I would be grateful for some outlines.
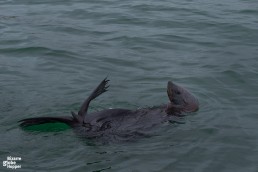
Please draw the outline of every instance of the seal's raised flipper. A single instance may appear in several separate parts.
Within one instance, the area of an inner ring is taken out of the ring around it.
[[[70,117],[38,117],[34,118],[29,118],[18,121],[19,122],[21,122],[20,126],[22,127],[26,127],[29,126],[42,124],[49,123],[54,123],[59,122],[64,123],[70,126],[73,124],[73,119]]]
[[[78,113],[78,115],[81,117],[78,117],[74,114],[71,115],[75,116],[73,117],[79,120],[84,119],[84,118],[87,113],[88,108],[91,101],[92,100],[94,99],[103,93],[107,91],[107,89],[109,86],[108,84],[107,86],[109,79],[108,81],[106,77],[97,87],[91,94],[84,102],[81,107]]]

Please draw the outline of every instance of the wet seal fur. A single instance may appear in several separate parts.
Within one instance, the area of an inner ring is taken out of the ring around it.
[[[154,127],[165,122],[169,121],[172,117],[179,116],[184,116],[185,113],[197,111],[199,107],[198,101],[192,94],[182,87],[179,86],[170,81],[168,82],[167,87],[167,92],[170,102],[166,105],[162,105],[149,108],[143,108],[135,110],[123,109],[106,109],[99,111],[93,112],[88,114],[88,109],[91,101],[93,100],[103,93],[107,91],[108,87],[109,87],[107,78],[105,78],[95,89],[86,100],[82,104],[78,113],[72,112],[71,113],[72,116],[58,117],[40,117],[30,118],[24,119],[19,121],[21,127],[31,126],[40,124],[61,122],[66,124],[73,128],[75,133],[82,137],[87,138],[98,138],[107,141],[126,140],[132,140],[139,137],[146,136],[145,131],[148,131]]]

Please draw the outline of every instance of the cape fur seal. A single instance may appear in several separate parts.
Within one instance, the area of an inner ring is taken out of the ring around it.
[[[174,82],[169,81],[167,85],[167,93],[170,101],[167,105],[163,105],[147,108],[143,108],[134,110],[124,109],[106,109],[99,111],[88,113],[88,109],[91,101],[96,98],[103,93],[106,92],[108,87],[109,87],[107,78],[105,78],[95,89],[86,100],[82,104],[78,113],[72,112],[71,113],[72,116],[58,117],[40,117],[30,118],[24,119],[19,121],[21,127],[25,127],[35,125],[49,123],[64,123],[74,129],[75,133],[82,137],[91,138],[105,138],[106,140],[117,139],[129,140],[136,137],[144,135],[144,131],[147,131],[156,126],[170,120],[174,116],[179,116],[183,115],[188,112],[193,112],[198,110],[199,106],[198,100],[189,92],[184,88],[173,83]]]

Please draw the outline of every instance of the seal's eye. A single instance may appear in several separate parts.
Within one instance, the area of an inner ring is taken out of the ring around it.
[[[176,91],[176,94],[180,95],[181,93],[178,91]]]

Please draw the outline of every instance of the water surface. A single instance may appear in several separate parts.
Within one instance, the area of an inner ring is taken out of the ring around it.
[[[126,171],[169,171],[185,172],[192,171],[200,172],[215,171],[254,172],[258,170],[258,124],[258,78],[258,3],[254,1],[230,0],[226,1],[196,0],[198,1],[184,0],[163,1],[129,0],[120,1],[114,0],[83,1],[79,0],[68,1],[61,0],[55,1],[1,0],[0,5],[0,136],[0,160],[5,161],[7,156],[22,156],[22,171]],[[166,82],[171,80],[189,89],[200,101],[200,110],[184,118],[182,124],[171,124],[163,126],[156,132],[154,137],[143,139],[136,142],[110,145],[100,145],[78,139],[71,130],[51,133],[31,133],[20,130],[16,121],[29,117],[70,115],[71,110],[77,110],[82,102],[97,84],[108,74],[110,81],[110,90],[91,104],[90,111],[99,110],[106,108],[127,108],[132,109],[160,104],[168,101],[166,94]],[[1,166],[1,171],[10,171]]]

